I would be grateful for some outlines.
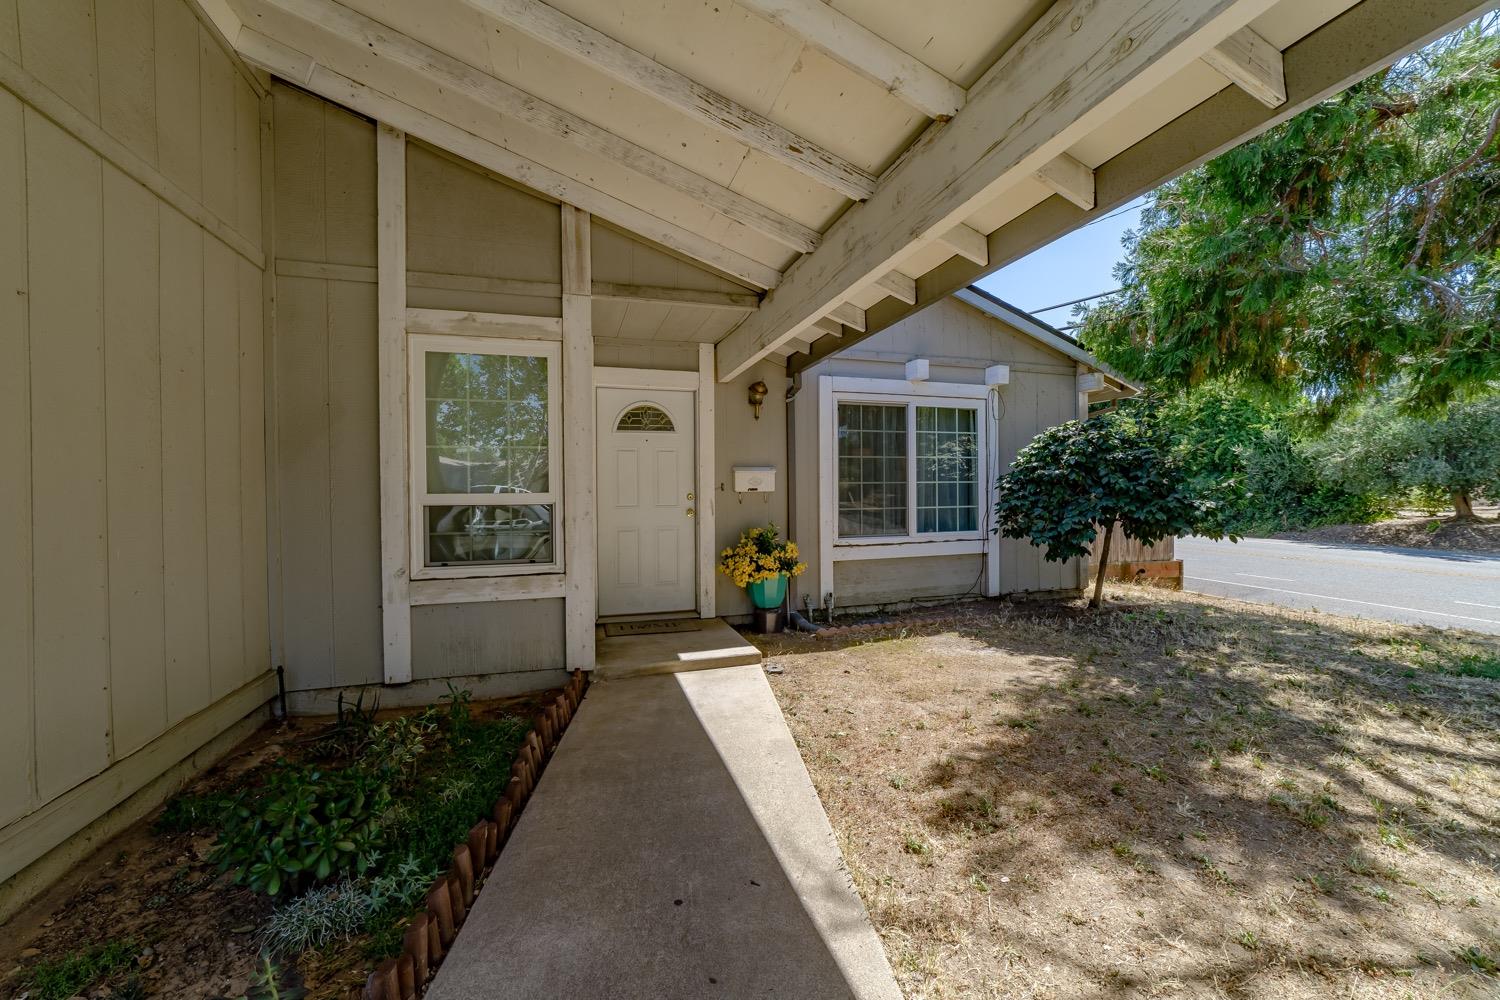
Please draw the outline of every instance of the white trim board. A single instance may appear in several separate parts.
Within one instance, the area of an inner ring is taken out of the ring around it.
[[[499,577],[413,580],[410,585],[410,598],[412,606],[500,601],[563,598],[565,594],[564,574],[555,572]]]
[[[830,379],[833,392],[841,394],[858,393],[870,393],[880,395],[919,396],[933,396],[968,400],[983,399],[989,394],[989,386],[964,383],[921,382],[913,383],[903,379],[886,379],[869,377],[819,376]]]
[[[684,390],[697,392],[699,387],[699,373],[694,371],[595,366],[593,383],[595,388],[627,388]]]
[[[405,312],[405,327],[408,334],[422,334],[520,339],[562,340],[563,323],[560,318],[441,309],[407,308]]]
[[[386,684],[404,684],[412,679],[411,630],[408,553],[405,542],[409,529],[409,433],[407,425],[407,353],[406,326],[410,316],[406,306],[406,140],[403,132],[382,123],[376,129],[377,179],[378,418],[383,659],[383,679]]]

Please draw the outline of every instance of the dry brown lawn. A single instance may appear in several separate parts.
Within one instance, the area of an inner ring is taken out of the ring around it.
[[[1065,607],[972,605],[835,636],[766,636],[762,647],[785,672],[770,679],[838,835],[853,876],[907,997],[1084,997],[1447,998],[1500,996],[1500,639],[1304,613],[1201,596],[1124,587],[1100,616]]]

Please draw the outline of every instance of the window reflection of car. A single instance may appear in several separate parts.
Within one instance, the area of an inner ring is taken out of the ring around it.
[[[431,527],[431,560],[434,564],[496,562],[550,562],[552,558],[552,506],[537,504],[520,504],[512,506],[456,506],[447,508],[440,513]],[[526,494],[531,491],[515,485],[475,484],[470,491],[475,494]]]

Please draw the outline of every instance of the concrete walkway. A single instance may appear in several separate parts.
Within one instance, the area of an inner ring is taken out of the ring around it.
[[[881,945],[849,880],[831,828],[760,666],[739,666],[598,682],[591,688],[428,994],[430,1000],[543,997],[564,1000],[747,998],[901,1000]]]

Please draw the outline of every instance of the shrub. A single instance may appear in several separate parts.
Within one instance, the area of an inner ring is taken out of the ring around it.
[[[1050,427],[1032,440],[997,483],[996,530],[1005,537],[1025,539],[1044,548],[1047,561],[1060,561],[1087,555],[1098,531],[1105,535],[1091,604],[1099,607],[1111,533],[1118,523],[1126,537],[1150,545],[1165,537],[1193,533],[1223,537],[1219,506],[1186,475],[1162,428],[1153,420],[1116,412]]]
[[[241,794],[230,813],[212,856],[221,871],[234,870],[235,881],[272,896],[346,873],[365,874],[376,862],[385,840],[387,815],[392,805],[391,785],[384,774],[373,774],[355,765],[343,770],[327,770],[278,762],[263,788]]]
[[[313,888],[282,906],[273,913],[264,933],[266,951],[276,955],[295,956],[308,949],[319,949],[335,942],[348,940],[368,929],[372,917],[387,907],[405,912],[414,907],[430,887],[438,871],[421,866],[413,857],[407,857],[390,873],[367,879],[346,879]]]

